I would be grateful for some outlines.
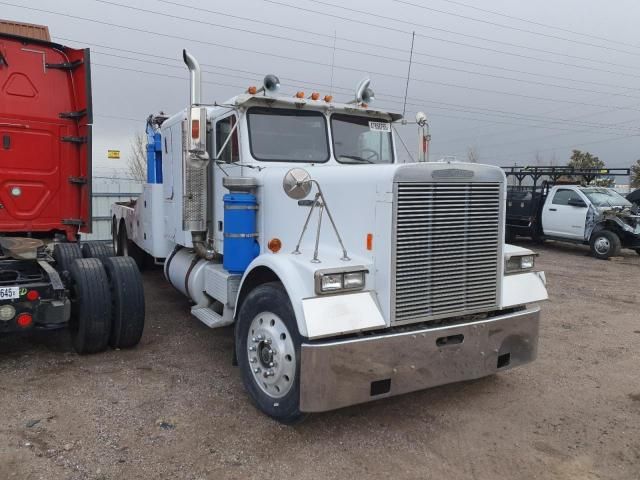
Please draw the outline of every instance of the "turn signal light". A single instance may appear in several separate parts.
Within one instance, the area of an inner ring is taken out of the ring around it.
[[[32,301],[37,301],[40,296],[38,291],[34,290],[31,290],[27,292],[26,296],[27,300]]]
[[[302,91],[298,91],[295,96],[296,98],[303,99],[305,96],[304,92]]]
[[[16,321],[18,326],[22,328],[26,328],[30,326],[33,322],[33,319],[31,314],[26,313],[22,313],[17,317]]]
[[[193,139],[197,139],[200,138],[200,121],[195,119],[192,120],[191,131],[192,129],[191,134]]]
[[[281,240],[277,238],[272,238],[268,243],[268,248],[271,252],[276,253],[281,250],[282,246],[282,244]]]

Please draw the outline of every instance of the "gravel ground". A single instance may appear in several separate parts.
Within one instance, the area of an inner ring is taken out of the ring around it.
[[[499,479],[640,479],[640,314],[640,256],[630,251],[608,262],[589,258],[586,247],[552,244],[535,248],[540,254],[538,265],[547,272],[551,301],[544,304],[538,360],[528,366],[472,382],[451,385],[314,416],[295,428],[279,425],[254,409],[243,390],[237,369],[231,365],[232,330],[210,330],[188,315],[188,302],[163,281],[160,270],[146,273],[147,326],[141,343],[137,349],[80,357],[72,352],[66,331],[26,338],[0,337],[0,479],[102,479],[401,478]]]

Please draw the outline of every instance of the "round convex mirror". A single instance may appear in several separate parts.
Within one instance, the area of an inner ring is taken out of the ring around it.
[[[310,174],[306,170],[299,168],[293,168],[286,173],[283,180],[283,188],[285,193],[291,198],[297,200],[303,199],[309,195],[312,187]]]

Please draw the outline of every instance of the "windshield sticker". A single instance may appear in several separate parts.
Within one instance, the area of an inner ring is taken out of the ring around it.
[[[370,131],[379,132],[385,132],[387,133],[391,131],[390,126],[391,125],[387,122],[386,122],[369,121],[369,125]]]

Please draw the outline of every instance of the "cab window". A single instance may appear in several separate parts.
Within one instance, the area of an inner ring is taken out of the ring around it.
[[[393,163],[393,153],[391,125],[387,120],[343,114],[334,114],[331,118],[331,127],[335,157],[338,162],[353,164]]]
[[[555,205],[569,205],[569,200],[582,200],[578,193],[572,190],[566,189],[559,189],[554,195],[552,203]]]
[[[225,147],[221,154],[220,153],[222,148],[227,140],[229,134],[237,122],[235,115],[230,116],[220,120],[216,123],[215,134],[216,154],[220,154],[219,160],[228,163],[239,162],[239,155],[238,132],[236,128],[231,138]]]

